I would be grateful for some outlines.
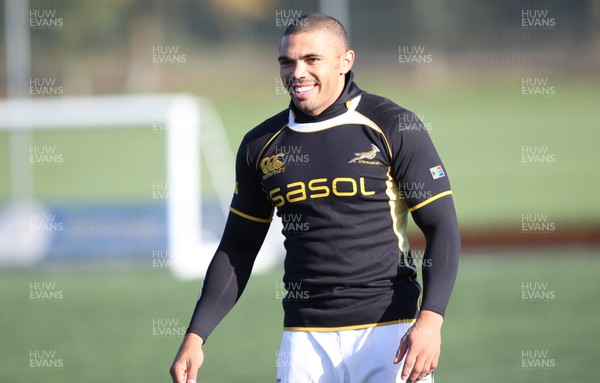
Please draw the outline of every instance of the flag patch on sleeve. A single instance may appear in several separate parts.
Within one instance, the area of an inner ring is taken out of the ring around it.
[[[439,165],[432,168],[430,168],[431,176],[432,174],[433,179],[437,179],[445,176],[445,174],[443,170],[441,165]]]

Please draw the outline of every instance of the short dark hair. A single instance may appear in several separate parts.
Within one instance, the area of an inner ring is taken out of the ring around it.
[[[318,31],[326,31],[332,35],[339,44],[341,50],[345,51],[349,49],[350,45],[347,33],[343,25],[336,19],[330,16],[320,13],[310,13],[301,16],[292,22],[290,24],[283,33],[283,37],[294,34],[302,33],[306,33]]]

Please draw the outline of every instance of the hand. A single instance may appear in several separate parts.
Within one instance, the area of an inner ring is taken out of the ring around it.
[[[171,366],[170,371],[173,383],[196,383],[198,369],[200,368],[204,360],[204,354],[202,348],[204,341],[201,337],[193,333],[187,333]]]
[[[437,366],[441,348],[441,329],[443,321],[443,317],[435,312],[424,310],[420,313],[416,322],[411,326],[402,339],[393,363],[400,363],[406,354],[406,359],[400,377],[408,383],[416,382],[422,379],[427,375],[433,372]]]

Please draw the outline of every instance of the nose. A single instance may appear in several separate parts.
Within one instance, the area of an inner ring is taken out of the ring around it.
[[[303,60],[299,60],[297,61],[296,61],[294,66],[293,68],[292,77],[295,79],[301,79],[305,77],[306,77],[306,66]]]

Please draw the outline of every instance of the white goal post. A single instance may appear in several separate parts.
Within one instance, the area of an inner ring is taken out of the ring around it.
[[[140,95],[69,97],[34,99],[13,99],[0,102],[0,130],[7,130],[10,134],[49,129],[81,129],[97,127],[149,127],[156,115],[165,116],[166,128],[166,176],[170,196],[166,199],[168,227],[168,252],[172,270],[178,277],[186,279],[202,277],[218,244],[216,240],[207,238],[202,227],[201,198],[200,156],[218,166],[206,166],[216,191],[221,208],[226,216],[234,185],[234,156],[229,146],[222,123],[212,103],[206,99],[185,94],[163,94],[159,95]],[[283,237],[278,231],[280,225],[274,224],[255,264],[255,271],[262,271],[269,268],[281,260],[283,252]],[[17,177],[30,177],[31,165],[13,155],[10,159],[11,185],[18,183]],[[14,140],[10,145],[19,145],[19,140]],[[13,195],[13,199],[18,199],[19,195]]]

